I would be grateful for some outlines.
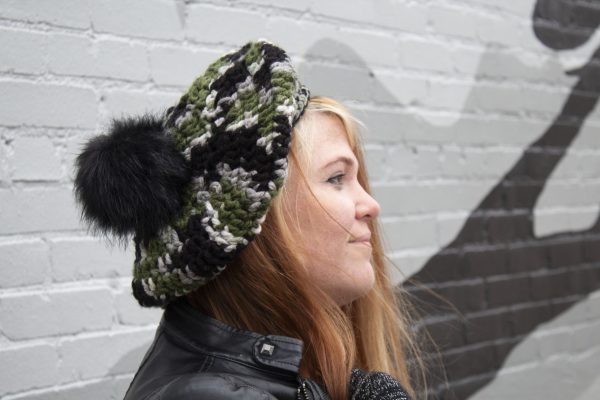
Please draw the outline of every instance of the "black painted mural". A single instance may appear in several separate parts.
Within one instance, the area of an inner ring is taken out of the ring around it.
[[[529,144],[520,157],[471,213],[455,238],[428,261],[424,267],[402,285],[414,295],[424,319],[421,326],[439,347],[440,358],[432,361],[430,383],[432,399],[466,399],[492,381],[511,351],[539,325],[556,317],[587,297],[590,293],[600,288],[600,217],[588,230],[563,232],[539,238],[534,235],[534,207],[550,176],[574,141],[591,112],[596,108],[600,94],[600,47],[580,69],[565,72],[578,78],[562,107],[541,137]],[[546,46],[554,50],[575,49],[588,41],[600,23],[600,0],[541,0],[536,3],[532,17],[535,36]]]

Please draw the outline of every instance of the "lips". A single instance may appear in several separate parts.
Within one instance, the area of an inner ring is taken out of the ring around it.
[[[371,234],[372,233],[368,232],[357,237],[353,240],[350,241],[350,243],[353,243],[362,242],[370,244]]]

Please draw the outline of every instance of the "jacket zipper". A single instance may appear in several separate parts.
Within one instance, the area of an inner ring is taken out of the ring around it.
[[[297,400],[311,400],[307,392],[306,383],[307,382],[303,379],[302,378],[301,383],[298,387],[297,392]]]

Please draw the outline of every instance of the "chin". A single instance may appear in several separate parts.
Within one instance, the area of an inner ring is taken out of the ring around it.
[[[348,304],[366,295],[374,288],[375,284],[374,275],[371,275],[373,279],[363,281],[361,286],[355,286],[347,290],[344,296],[339,296],[342,298],[337,302],[340,306]]]

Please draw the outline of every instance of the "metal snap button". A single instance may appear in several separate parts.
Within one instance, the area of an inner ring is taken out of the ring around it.
[[[266,356],[271,356],[273,353],[275,349],[275,346],[269,343],[263,343],[260,350],[260,354]]]

